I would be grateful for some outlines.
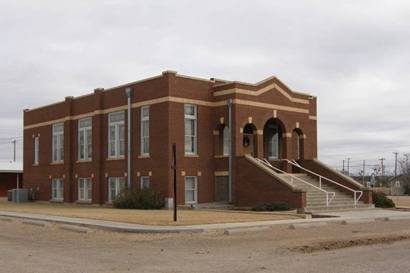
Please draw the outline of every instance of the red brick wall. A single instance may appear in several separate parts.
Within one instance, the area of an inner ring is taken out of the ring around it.
[[[306,203],[306,193],[298,190],[294,190],[286,186],[267,173],[255,166],[244,157],[236,157],[235,180],[235,204],[239,206],[254,206],[262,203],[281,202],[285,202],[292,208],[304,208]]]

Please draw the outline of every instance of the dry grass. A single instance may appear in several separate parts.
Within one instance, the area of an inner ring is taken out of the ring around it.
[[[178,223],[176,224],[172,221],[173,210],[137,210],[117,209],[106,207],[70,204],[61,204],[39,203],[40,202],[15,204],[7,201],[4,198],[0,200],[0,211],[5,211],[22,212],[83,218],[105,220],[129,223],[150,225],[190,225],[239,222],[264,221],[275,220],[296,219],[302,217],[299,215],[272,213],[242,212],[225,210],[178,210]]]
[[[410,208],[410,196],[389,196],[394,202],[398,208]]]

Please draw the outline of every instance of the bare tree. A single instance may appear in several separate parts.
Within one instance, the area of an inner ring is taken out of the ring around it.
[[[403,186],[405,190],[405,194],[409,194],[410,196],[410,154],[408,153],[406,154],[404,154],[402,158],[399,159],[400,178],[402,185]]]

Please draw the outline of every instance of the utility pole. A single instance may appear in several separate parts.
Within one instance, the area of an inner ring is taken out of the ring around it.
[[[393,152],[394,155],[395,153],[395,180],[397,177],[397,170],[398,156],[398,152]]]
[[[173,173],[173,181],[174,199],[174,203],[173,205],[174,209],[173,214],[173,218],[174,222],[177,222],[177,178],[176,173],[177,169],[176,150],[176,146],[175,142],[172,146],[172,155],[173,159],[172,163]]]
[[[382,180],[384,180],[384,162],[385,158],[381,158],[379,159],[381,162],[381,174],[382,172],[381,176],[382,174]]]
[[[398,156],[398,152],[393,152],[393,153],[395,156],[395,166],[394,177],[394,181],[396,184],[398,180],[397,179],[397,170]],[[391,181],[390,186],[390,190],[392,194],[393,191],[393,181]]]
[[[17,161],[16,160],[16,140],[13,140],[12,142],[14,147],[13,151],[14,149],[13,158],[13,162]]]
[[[342,167],[343,165],[342,169],[342,173],[345,173],[345,161],[343,158],[343,163]]]
[[[350,159],[352,158],[348,157],[347,160],[347,175],[350,176]]]
[[[363,164],[362,175],[362,182],[364,186],[365,184],[365,168],[366,164],[365,166],[365,160],[363,160]]]

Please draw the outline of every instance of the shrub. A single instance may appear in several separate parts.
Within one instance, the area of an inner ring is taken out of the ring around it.
[[[388,198],[386,194],[382,192],[373,192],[372,196],[373,200],[373,204],[374,203],[376,207],[385,208],[391,208],[395,207],[395,203],[389,198]]]
[[[117,208],[124,209],[160,209],[165,206],[165,201],[162,195],[156,191],[150,188],[145,189],[134,189],[128,190],[126,189],[119,194],[113,201],[113,206]]]
[[[253,211],[285,211],[289,210],[289,207],[287,203],[285,202],[274,202],[270,203],[266,203],[260,204],[252,208]]]

